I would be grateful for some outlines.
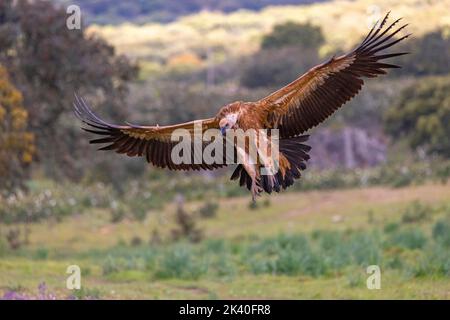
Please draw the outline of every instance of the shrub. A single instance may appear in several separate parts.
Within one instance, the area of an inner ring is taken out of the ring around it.
[[[133,218],[138,221],[144,221],[147,216],[149,206],[144,202],[143,202],[136,199],[130,203],[129,206],[129,211],[130,211]]]
[[[40,260],[46,260],[48,257],[48,249],[44,248],[40,248],[36,250],[35,255],[35,259]]]
[[[261,273],[271,273],[291,275],[301,274],[315,276],[326,273],[327,268],[325,261],[319,254],[313,251],[307,238],[302,234],[290,235],[281,234],[274,238],[265,239],[249,246],[243,256],[244,262],[249,268],[251,272],[256,274]]]
[[[412,184],[414,180],[414,177],[410,174],[407,172],[400,172],[390,183],[390,185],[394,188],[400,188],[408,186]]]
[[[272,32],[263,37],[261,45],[262,49],[270,49],[274,48],[277,49],[288,46],[299,46],[303,48],[311,48],[317,50],[324,42],[324,37],[320,27],[314,26],[308,23],[304,24],[300,24],[291,22],[287,22],[287,23],[276,25]]]
[[[356,272],[353,271],[353,272],[348,273],[346,277],[347,283],[347,285],[351,288],[362,286],[364,282],[363,279],[362,275],[360,273]]]
[[[131,240],[130,245],[133,246],[140,246],[142,243],[142,239],[138,236],[134,236]]]
[[[438,242],[442,244],[445,247],[450,247],[450,224],[448,221],[444,220],[440,220],[434,224],[432,231],[433,238]]]
[[[415,223],[423,221],[428,219],[431,209],[429,206],[425,205],[418,201],[415,201],[409,205],[404,212],[401,219],[403,223]]]
[[[104,207],[109,206],[111,194],[110,189],[101,184],[88,186],[69,184],[61,186],[53,185],[43,187],[30,184],[29,188],[30,190],[26,193],[19,192],[6,198],[0,198],[0,221],[7,224],[18,223],[32,223],[47,219],[55,221],[60,221],[69,215],[81,213],[89,208],[96,207]]]
[[[381,249],[379,235],[373,232],[368,234],[358,233],[351,235],[349,239],[343,244],[346,247],[345,250],[352,260],[358,264],[364,266],[375,264],[380,264],[381,258]]]
[[[157,246],[161,244],[162,243],[162,239],[157,229],[154,229],[151,233],[149,243],[152,246]]]
[[[446,184],[450,177],[450,163],[446,163],[444,162],[440,167],[436,169],[436,173],[437,177],[441,183]]]
[[[72,299],[83,300],[95,300],[100,299],[101,295],[100,289],[96,288],[91,288],[81,287],[81,289],[79,290],[74,290],[73,293],[71,297]]]
[[[127,212],[125,207],[123,204],[116,201],[112,201],[114,202],[111,202],[111,207],[110,211],[111,217],[111,222],[113,223],[117,223],[121,221],[125,218]]]
[[[213,260],[214,261],[210,264],[210,268],[214,270],[217,275],[221,277],[232,277],[237,274],[237,269],[235,265],[235,263],[233,263],[233,259],[232,255],[225,253],[218,253],[217,258]]]
[[[384,230],[385,233],[392,233],[398,231],[400,226],[398,223],[392,222],[393,223],[389,223],[385,225],[383,230]]]
[[[246,60],[243,64],[240,76],[240,82],[242,86],[253,89],[257,88],[283,86],[297,78],[303,72],[319,61],[316,50],[307,48],[303,49],[295,47],[286,47],[279,49],[263,50],[256,53]],[[303,58],[299,59],[300,55]]]
[[[188,214],[185,210],[182,203],[179,203],[177,209],[176,214],[176,218],[177,228],[172,230],[172,236],[173,240],[177,241],[181,239],[187,239],[192,242],[197,242],[201,241],[203,235],[202,230],[197,227],[195,218],[192,214]]]
[[[421,249],[426,245],[427,239],[423,232],[419,228],[410,229],[401,231],[397,233],[392,234],[388,242],[388,246],[397,246],[408,249]]]
[[[450,276],[450,251],[446,248],[440,245],[435,245],[427,248],[426,253],[420,261],[416,264],[410,268],[409,272],[412,272],[413,276],[418,277],[437,275],[446,277]]]
[[[107,275],[120,271],[120,266],[117,260],[111,256],[108,256],[104,262],[102,266],[102,273],[103,275]]]
[[[341,276],[352,270],[374,264],[401,271],[408,271],[415,276],[434,274],[443,275],[448,274],[450,266],[450,256],[448,246],[444,240],[449,227],[444,221],[438,221],[433,228],[434,241],[428,242],[424,233],[417,228],[398,229],[398,225],[390,231],[381,234],[376,230],[371,232],[349,231],[330,231],[316,230],[309,236],[300,233],[292,234],[280,234],[274,237],[264,238],[255,237],[237,241],[221,239],[210,239],[197,244],[182,242],[155,247],[143,246],[124,246],[112,248],[102,254],[107,256],[102,266],[104,276],[137,275],[140,279],[148,273],[157,278],[197,279],[206,275],[232,278],[239,272],[248,272],[254,274],[274,274],[294,276],[303,275],[314,277],[335,273]],[[349,284],[359,285],[358,278],[349,279]]]
[[[0,65],[0,178],[0,194],[4,191],[9,193],[13,192],[18,188],[24,188],[24,180],[28,175],[28,170],[33,158],[35,152],[34,135],[28,131],[27,127],[28,121],[28,113],[22,104],[22,94],[10,83],[8,75],[5,68]]]
[[[2,233],[0,233],[0,257],[1,257],[6,254],[8,250],[8,246],[6,242],[6,238],[5,240]]]
[[[13,228],[15,229],[11,229],[7,232],[6,236],[7,242],[8,240],[9,247],[11,250],[15,250],[19,249],[22,245],[23,244],[20,238],[20,229],[18,228]]]
[[[156,278],[169,278],[192,279],[197,279],[208,271],[208,266],[201,261],[196,255],[194,255],[192,247],[184,244],[179,244],[165,251],[154,274]]]
[[[309,249],[303,250],[285,250],[281,252],[278,258],[275,263],[276,272],[282,274],[290,275],[301,274],[316,276],[325,274],[327,269],[325,264],[323,260],[320,256],[314,253]]]
[[[224,240],[222,239],[206,239],[204,243],[204,247],[207,253],[225,253],[229,252],[229,250]]]
[[[398,58],[399,64],[403,67],[394,74],[396,75],[405,75],[420,76],[429,75],[448,74],[450,71],[450,66],[448,62],[450,59],[450,40],[445,30],[436,30],[421,37],[417,37],[401,44],[401,48],[399,50],[402,52],[412,52],[413,54],[408,55]]]
[[[389,108],[385,116],[385,122],[387,131],[394,139],[405,138],[412,149],[422,148],[426,150],[428,154],[435,154],[440,155],[446,158],[450,155],[450,126],[448,126],[450,119],[450,101],[448,98],[448,93],[450,89],[450,77],[432,78],[422,79],[402,91],[393,107]]]
[[[219,206],[219,204],[210,200],[209,200],[205,202],[204,205],[199,208],[198,212],[202,218],[211,218],[216,216]]]

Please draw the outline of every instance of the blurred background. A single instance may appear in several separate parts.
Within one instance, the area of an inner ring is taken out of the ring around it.
[[[7,299],[132,299],[321,298],[400,298],[450,299],[450,293],[450,29],[450,0],[248,0],[130,1],[108,0],[0,1],[0,297]],[[404,67],[386,76],[368,81],[360,94],[319,128],[311,132],[312,157],[302,179],[284,193],[263,197],[253,204],[248,192],[229,180],[231,169],[196,173],[174,173],[153,168],[142,159],[97,152],[71,111],[74,91],[85,97],[101,116],[113,122],[128,121],[141,124],[168,124],[213,116],[221,106],[235,100],[256,100],[293,80],[308,69],[332,56],[352,49],[388,10],[393,18],[403,17],[413,35],[395,49],[412,53],[394,61]],[[81,290],[66,289],[66,268],[74,263],[82,268]],[[382,290],[367,290],[366,266],[379,265],[382,271]],[[68,30],[66,8],[72,4],[80,6],[82,22],[81,29]]]

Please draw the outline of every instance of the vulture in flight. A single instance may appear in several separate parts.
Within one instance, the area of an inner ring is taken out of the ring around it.
[[[248,161],[248,146],[233,146],[237,154],[243,155],[246,160],[239,163],[231,176],[232,180],[239,179],[239,184],[251,190],[253,199],[262,192],[278,192],[291,186],[301,175],[301,171],[305,169],[311,147],[304,143],[309,139],[305,132],[321,123],[357,94],[364,84],[364,78],[373,78],[386,73],[386,69],[399,68],[399,66],[386,63],[386,59],[406,54],[405,52],[388,53],[384,51],[411,35],[394,38],[406,25],[396,28],[399,18],[387,27],[388,13],[380,23],[375,24],[363,41],[353,51],[338,57],[333,57],[323,64],[317,65],[289,84],[258,101],[252,102],[237,101],[223,106],[215,117],[173,125],[163,126],[141,126],[129,124],[117,125],[106,122],[94,114],[82,98],[75,96],[74,109],[76,116],[90,127],[82,129],[102,137],[89,142],[95,144],[108,144],[99,150],[110,150],[130,156],[144,156],[147,161],[155,166],[172,170],[211,170],[226,166],[231,163],[224,161],[209,162],[201,161],[186,161],[181,163],[173,160],[172,152],[178,142],[172,140],[172,135],[178,129],[192,137],[196,127],[203,133],[210,129],[215,129],[218,133],[215,139],[225,139],[231,131],[240,130],[278,129],[278,155],[276,168],[270,157],[264,157],[259,161]],[[203,141],[199,144],[192,143],[192,149],[199,148],[204,151],[213,140]],[[276,169],[264,174],[261,174],[261,168]]]

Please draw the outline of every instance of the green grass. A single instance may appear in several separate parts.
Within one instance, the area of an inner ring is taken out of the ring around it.
[[[79,298],[189,299],[246,298],[316,298],[363,299],[380,298],[398,299],[409,298],[450,298],[450,243],[448,236],[450,229],[450,189],[448,185],[425,185],[397,189],[375,188],[335,191],[317,191],[283,194],[270,197],[270,202],[251,210],[248,197],[220,200],[216,217],[198,220],[199,227],[204,230],[205,239],[197,244],[182,242],[172,243],[167,240],[174,225],[174,207],[168,204],[163,210],[151,211],[143,222],[125,219],[119,223],[112,224],[107,210],[96,209],[63,219],[61,223],[41,223],[32,225],[28,244],[16,251],[10,251],[4,243],[0,253],[0,294],[11,290],[36,295],[38,284],[45,282],[49,291],[61,298],[73,295]],[[65,288],[66,267],[74,263],[81,267],[83,291],[75,293]],[[366,286],[366,266],[377,263],[382,268],[382,290],[368,290]],[[159,229],[163,243],[159,245],[148,244],[153,229]],[[203,203],[191,202],[186,205],[186,210],[194,213]],[[130,245],[135,236],[142,240],[140,245]],[[0,225],[1,235],[12,226]]]

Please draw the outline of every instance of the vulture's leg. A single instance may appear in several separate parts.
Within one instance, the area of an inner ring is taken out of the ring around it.
[[[271,189],[275,186],[276,182],[276,178],[275,176],[278,170],[278,165],[277,166],[274,164],[278,164],[279,158],[278,151],[272,152],[272,148],[278,147],[272,144],[265,131],[261,130],[258,134],[258,155],[264,167],[259,170],[265,170],[260,174],[266,175]],[[275,155],[275,158],[272,156]]]
[[[239,161],[252,179],[251,192],[253,201],[255,201],[257,196],[263,191],[258,182],[260,178],[259,169],[258,171],[258,166],[255,160],[251,159],[251,157],[246,153],[244,149],[239,147],[236,147],[238,157]]]

